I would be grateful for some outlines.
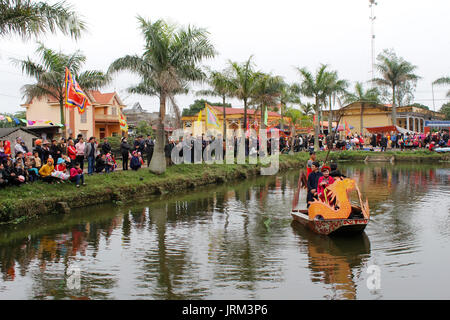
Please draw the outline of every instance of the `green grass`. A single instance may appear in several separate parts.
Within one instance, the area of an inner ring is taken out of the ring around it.
[[[261,165],[252,165],[248,164],[234,165],[181,164],[168,167],[164,174],[156,175],[150,172],[148,168],[142,168],[137,171],[118,171],[108,174],[98,174],[91,176],[84,175],[87,186],[76,188],[74,183],[67,182],[63,184],[49,184],[42,182],[37,182],[16,187],[9,187],[0,190],[0,223],[20,222],[26,217],[30,217],[46,213],[56,212],[56,202],[66,202],[72,208],[113,201],[127,201],[141,195],[163,193],[191,188],[200,185],[225,182],[231,180],[241,179],[254,175],[258,175]],[[414,161],[421,161],[425,160],[436,161],[447,159],[448,156],[421,150],[417,151],[394,152],[390,151],[385,153],[358,151],[348,151],[330,152],[329,159],[337,161],[348,160],[362,161],[369,155],[378,155],[395,156],[397,160]],[[280,155],[280,170],[304,166],[309,158],[309,153],[303,152],[292,155]],[[317,152],[317,159],[321,161],[325,159],[327,152]]]

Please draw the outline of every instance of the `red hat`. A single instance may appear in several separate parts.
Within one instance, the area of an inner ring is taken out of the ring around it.
[[[323,166],[321,170],[321,172],[325,172],[323,171],[328,170],[330,173],[331,169],[331,168],[327,166]]]

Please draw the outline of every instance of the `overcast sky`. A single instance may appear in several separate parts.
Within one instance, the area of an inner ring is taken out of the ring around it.
[[[331,69],[337,70],[341,78],[349,80],[352,85],[357,81],[366,81],[370,79],[371,63],[370,15],[369,0],[286,0],[270,1],[230,0],[226,1],[182,0],[148,1],[139,0],[115,1],[97,0],[68,0],[88,23],[89,31],[77,42],[61,35],[50,35],[40,39],[47,47],[69,53],[79,49],[88,57],[85,68],[106,71],[112,61],[127,54],[141,54],[144,42],[138,29],[136,17],[139,14],[151,20],[164,19],[183,25],[189,24],[206,28],[219,54],[215,59],[207,60],[204,64],[219,70],[225,67],[228,60],[243,62],[252,54],[258,69],[284,77],[287,82],[298,82],[300,78],[294,67],[305,67],[314,72],[321,63],[329,64]],[[446,0],[379,0],[375,10],[376,54],[387,48],[393,48],[397,54],[418,67],[417,74],[422,77],[417,86],[416,101],[433,108],[431,81],[443,76],[450,76],[450,1]],[[14,112],[22,110],[21,86],[34,81],[22,75],[18,68],[11,65],[9,57],[37,59],[35,55],[36,44],[34,40],[25,42],[16,37],[0,39],[0,112]],[[115,76],[113,83],[101,92],[117,91],[124,102],[130,107],[137,101],[148,111],[158,111],[158,99],[126,94],[126,88],[138,82],[138,78],[126,73]],[[444,103],[450,101],[444,96],[449,87],[435,87],[435,101],[436,111]],[[186,108],[197,98],[193,95],[177,96],[179,107]],[[233,107],[242,107],[242,102],[233,100]]]

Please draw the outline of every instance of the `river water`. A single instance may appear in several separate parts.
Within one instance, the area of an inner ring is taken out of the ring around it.
[[[341,172],[357,180],[364,197],[368,197],[371,210],[371,220],[363,235],[349,238],[331,238],[317,235],[292,222],[290,212],[298,174],[296,169],[277,176],[257,178],[220,186],[211,186],[184,193],[152,197],[124,204],[96,206],[73,211],[70,215],[48,216],[15,226],[0,227],[0,299],[283,299],[450,299],[450,165],[360,164],[341,163]],[[378,288],[368,286],[368,280],[375,275],[367,272],[373,264],[380,269]]]

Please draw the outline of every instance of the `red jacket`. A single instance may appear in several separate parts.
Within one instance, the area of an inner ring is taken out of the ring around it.
[[[76,148],[73,146],[69,145],[68,148],[68,155],[71,160],[75,160],[76,158]]]
[[[4,153],[7,155],[11,155],[11,146],[9,141],[7,139],[4,143]]]
[[[75,178],[78,174],[82,174],[83,173],[80,167],[80,169],[77,169],[74,167],[70,169],[70,178]]]

